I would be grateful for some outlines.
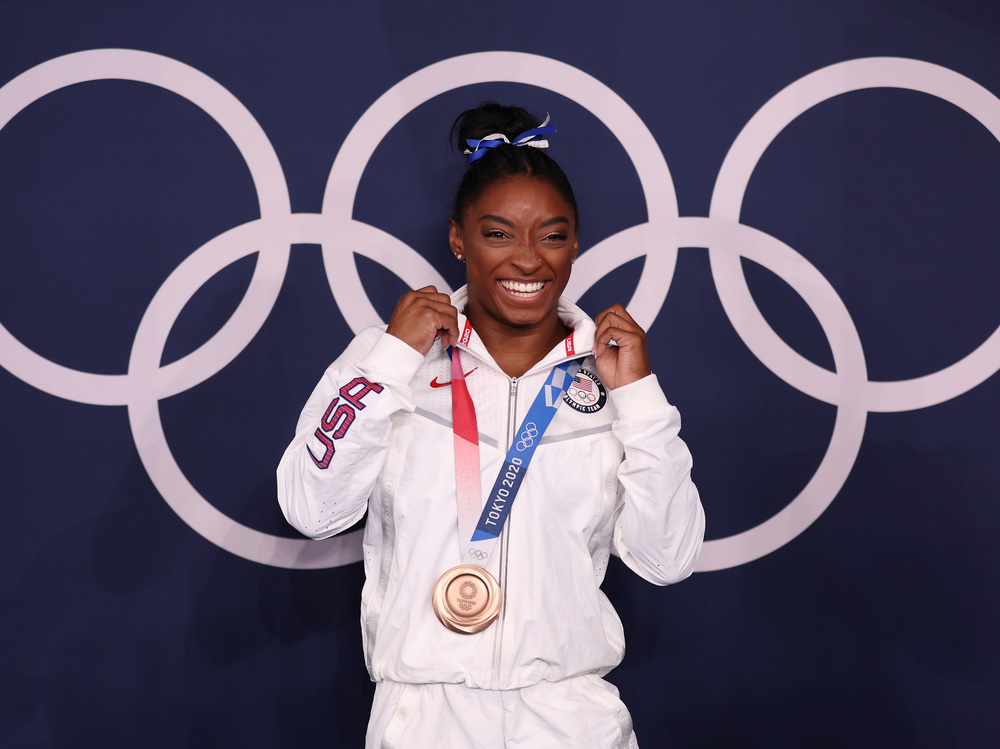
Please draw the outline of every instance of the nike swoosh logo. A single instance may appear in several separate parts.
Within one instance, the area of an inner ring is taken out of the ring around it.
[[[453,383],[451,381],[445,382],[439,382],[436,376],[430,383],[431,388],[440,388],[449,386]],[[477,370],[478,368],[477,366],[468,372],[464,373],[464,376],[467,377]]]

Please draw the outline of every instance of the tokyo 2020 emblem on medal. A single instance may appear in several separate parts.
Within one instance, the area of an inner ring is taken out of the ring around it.
[[[475,565],[462,565],[451,569],[439,578],[435,586],[433,596],[433,606],[435,613],[442,624],[453,631],[465,634],[472,634],[487,628],[499,615],[501,600],[501,593],[498,583],[490,573]]]

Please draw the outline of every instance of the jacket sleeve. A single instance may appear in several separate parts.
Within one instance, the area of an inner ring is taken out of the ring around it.
[[[294,437],[282,456],[277,469],[277,490],[279,505],[287,521],[304,535],[318,539],[326,538],[350,527],[364,516],[369,499],[382,471],[394,415],[414,409],[409,383],[423,361],[423,356],[403,342],[376,327],[362,332],[326,371],[312,393],[299,418]]]
[[[664,585],[682,580],[693,572],[704,539],[705,516],[698,492],[691,478],[692,458],[687,446],[679,437],[680,417],[678,410],[668,402],[653,374],[641,380],[611,391],[611,397],[618,413],[612,429],[624,447],[624,459],[618,470],[619,487],[618,510],[613,538],[613,549],[626,565],[648,581]]]

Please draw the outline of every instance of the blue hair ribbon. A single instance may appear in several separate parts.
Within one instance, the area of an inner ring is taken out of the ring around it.
[[[481,139],[467,139],[466,141],[471,150],[463,152],[468,155],[470,164],[482,157],[490,149],[506,144],[519,147],[526,146],[541,148],[548,148],[548,141],[543,138],[535,140],[540,136],[557,132],[555,126],[547,125],[549,119],[548,115],[545,120],[540,126],[526,131],[517,136],[512,140],[508,140],[506,136],[500,133],[488,135]]]

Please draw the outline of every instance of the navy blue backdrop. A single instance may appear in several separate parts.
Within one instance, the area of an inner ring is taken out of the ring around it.
[[[677,587],[653,588],[613,563],[605,587],[626,624],[627,659],[610,677],[621,689],[643,747],[982,747],[1000,736],[1000,560],[1000,434],[995,430],[1000,392],[1000,253],[1000,9],[985,0],[857,0],[464,4],[298,0],[222,2],[0,0],[0,629],[0,746],[361,746],[371,692],[360,649],[358,535],[323,543],[297,540],[276,508],[274,469],[312,385],[359,327],[388,317],[401,290],[428,282],[455,289],[463,280],[445,245],[448,204],[462,165],[445,143],[454,114],[487,98],[522,103],[558,125],[551,148],[579,192],[582,252],[570,291],[591,314],[621,300],[648,326],[655,368],[681,412],[708,518],[708,543],[697,574]]]

